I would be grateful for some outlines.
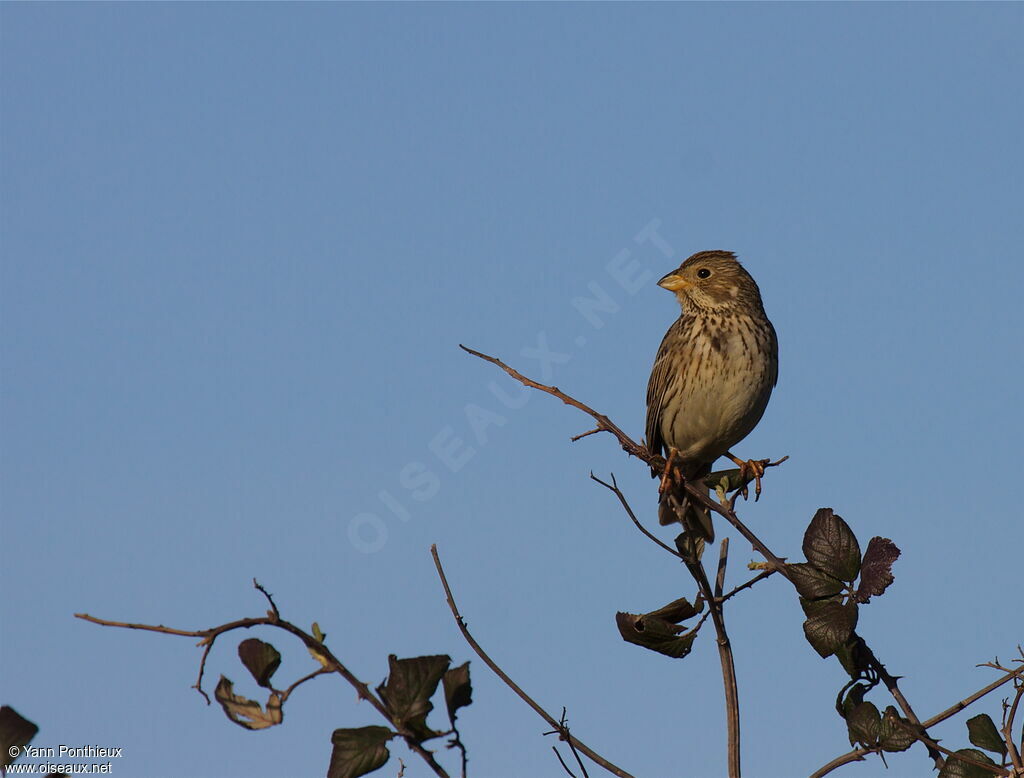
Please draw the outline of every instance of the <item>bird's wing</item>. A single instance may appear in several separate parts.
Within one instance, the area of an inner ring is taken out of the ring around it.
[[[664,403],[669,391],[669,385],[675,379],[673,367],[675,360],[671,358],[670,349],[678,344],[679,330],[682,326],[683,317],[679,318],[666,332],[656,356],[649,381],[647,393],[646,442],[648,450],[655,454],[661,454],[665,445],[661,431],[661,424]]]

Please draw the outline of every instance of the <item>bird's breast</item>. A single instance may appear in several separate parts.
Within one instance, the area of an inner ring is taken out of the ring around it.
[[[666,443],[677,450],[684,461],[712,462],[749,434],[762,416],[771,393],[776,368],[772,340],[752,322],[724,322],[710,319],[695,323],[688,344],[689,358],[680,360],[672,389],[676,399],[672,411],[662,417],[662,434]]]

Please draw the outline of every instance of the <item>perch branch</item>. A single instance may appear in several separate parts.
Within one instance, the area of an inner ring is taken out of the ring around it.
[[[655,469],[664,464],[664,459],[634,441],[607,417],[555,387],[539,383],[523,375],[495,357],[487,355],[460,345],[463,350],[472,355],[497,366],[522,384],[554,396],[565,404],[576,408],[591,416],[595,420],[598,430],[607,431],[614,435],[623,449],[631,455],[640,459]],[[737,516],[731,505],[722,505],[713,501],[700,489],[690,483],[685,483],[685,487],[694,502],[703,505],[728,520],[762,557],[767,561],[769,568],[790,579],[784,558],[777,557]],[[872,666],[879,676],[909,721],[915,724],[921,723],[898,686],[897,679],[888,673],[883,665],[871,654]],[[942,763],[941,754],[928,745],[929,754],[939,767]]]
[[[645,447],[636,443],[606,416],[560,391],[557,387],[545,385],[528,378],[495,357],[490,356],[474,350],[460,344],[460,348],[470,354],[499,367],[509,375],[524,385],[549,394],[559,399],[565,404],[574,407],[591,416],[597,423],[597,429],[577,437],[582,437],[598,431],[607,431],[615,436],[624,450],[631,455],[639,458],[646,462],[650,463],[651,455]]]

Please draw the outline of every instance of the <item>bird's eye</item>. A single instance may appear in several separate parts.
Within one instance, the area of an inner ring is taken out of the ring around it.
[[[710,270],[706,268],[701,268],[703,269],[698,270],[696,274],[699,278],[704,279],[709,278],[712,274]]]

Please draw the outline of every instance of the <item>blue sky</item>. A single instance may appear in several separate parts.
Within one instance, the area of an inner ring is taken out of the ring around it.
[[[859,628],[926,718],[992,680],[976,663],[1010,656],[1023,637],[1020,620],[1023,273],[1021,4],[353,5],[349,4],[3,4],[0,9],[2,295],[2,700],[41,726],[35,745],[98,744],[124,748],[113,774],[231,776],[323,774],[333,728],[382,723],[340,680],[318,679],[292,696],[282,726],[256,735],[235,727],[191,690],[199,657],[192,640],[97,628],[72,613],[198,629],[265,610],[250,581],[257,576],[292,622],[320,622],[334,651],[367,683],[382,680],[389,653],[474,659],[449,617],[427,550],[436,541],[470,628],[503,667],[553,712],[566,705],[575,734],[637,775],[724,775],[724,728],[718,658],[709,633],[678,663],[621,642],[613,612],[645,611],[694,592],[682,568],[640,535],[588,473],[614,473],[643,520],[653,523],[656,484],[605,435],[568,443],[589,420],[543,395],[504,405],[517,386],[456,347],[464,342],[554,382],[641,436],[649,365],[677,304],[652,282],[694,250],[734,249],[758,281],[781,342],[781,378],[763,422],[739,448],[744,456],[792,456],[741,513],[777,554],[797,559],[804,527],[818,507],[833,506],[861,537],[890,536],[903,551],[891,590],[863,610]],[[771,579],[735,601],[726,614],[736,648],[748,774],[768,777],[806,774],[850,747],[832,705],[844,674],[806,645],[792,588]],[[475,704],[460,717],[476,777],[559,775],[543,724],[474,658]],[[209,679],[225,672],[247,696],[258,696],[227,639],[209,658]],[[312,670],[307,654],[280,635],[260,633],[285,653],[280,679]],[[928,765],[922,747],[890,758],[891,775],[922,775]],[[596,288],[611,300],[597,327],[573,303]],[[755,554],[734,537],[730,583]],[[966,745],[962,717],[936,731],[949,745]],[[537,344],[564,355],[545,376]],[[844,769],[852,777],[884,774],[876,761]],[[412,493],[409,474],[431,472],[431,488]],[[397,746],[412,777],[424,769]],[[455,445],[461,465],[436,453]]]

